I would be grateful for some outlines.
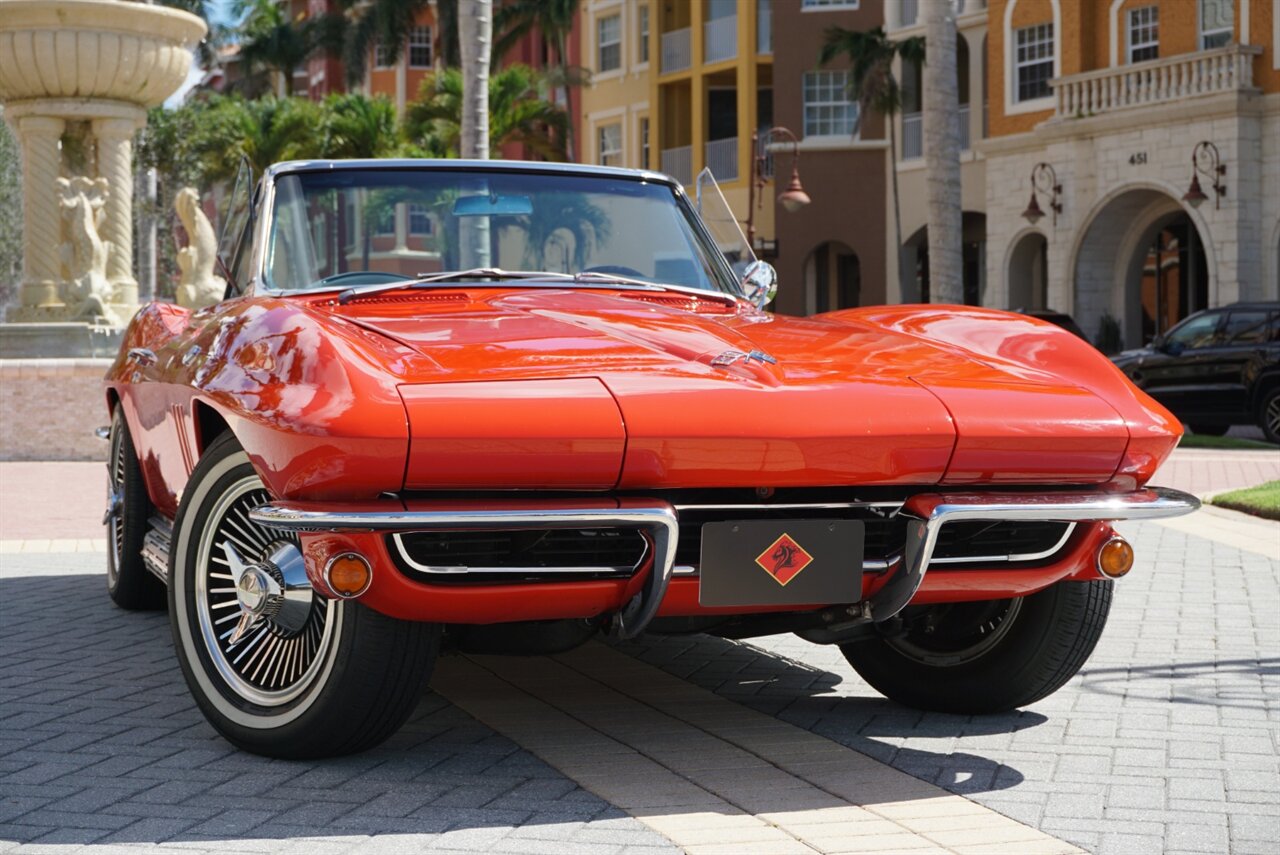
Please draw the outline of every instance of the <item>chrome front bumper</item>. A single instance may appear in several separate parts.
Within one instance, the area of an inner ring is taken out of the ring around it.
[[[640,634],[657,612],[673,575],[679,527],[677,510],[664,501],[635,500],[635,507],[609,509],[564,507],[532,510],[496,510],[336,512],[291,508],[284,504],[265,504],[249,513],[254,522],[269,528],[286,531],[377,531],[486,530],[597,527],[630,527],[645,529],[653,542],[655,561],[641,591],[614,619],[613,632],[625,639]],[[1153,487],[1127,493],[924,493],[910,497],[898,513],[909,521],[903,560],[891,568],[892,577],[861,608],[867,619],[878,622],[893,618],[910,602],[925,578],[940,528],[950,522],[978,520],[1041,520],[1062,522],[1144,520],[1179,516],[1198,510],[1200,503],[1194,496],[1170,489]]]

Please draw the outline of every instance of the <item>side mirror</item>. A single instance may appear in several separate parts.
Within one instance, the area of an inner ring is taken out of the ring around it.
[[[749,264],[743,274],[741,282],[745,296],[754,305],[758,308],[762,308],[775,298],[777,290],[777,274],[775,268],[767,262],[757,260]]]
[[[1185,347],[1181,342],[1162,340],[1158,344],[1158,349],[1167,354],[1176,357],[1184,353]]]

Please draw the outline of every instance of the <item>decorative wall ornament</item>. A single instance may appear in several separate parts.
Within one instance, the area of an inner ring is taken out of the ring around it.
[[[76,317],[89,318],[103,317],[116,322],[108,307],[112,297],[112,287],[107,278],[107,268],[111,247],[99,236],[98,229],[101,224],[108,193],[108,179],[79,177],[70,179],[59,177],[56,181],[59,205],[63,216],[66,239],[60,246],[61,257],[67,276],[63,281],[60,297]]]
[[[181,270],[180,280],[176,290],[176,298],[179,305],[187,308],[196,309],[215,304],[223,298],[226,290],[226,280],[214,272],[217,248],[217,239],[212,225],[200,206],[198,190],[186,186],[175,195],[174,208],[187,234],[187,246],[178,249],[177,262]]]

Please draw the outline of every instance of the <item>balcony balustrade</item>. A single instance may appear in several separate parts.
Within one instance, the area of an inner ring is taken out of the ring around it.
[[[684,28],[663,33],[661,37],[661,70],[665,73],[681,71],[687,69],[691,66],[691,28]]]
[[[738,177],[738,137],[733,137],[708,142],[705,147],[705,157],[706,165],[718,182],[735,181]]]
[[[686,186],[692,184],[692,146],[683,146],[661,150],[661,161],[662,171]]]
[[[738,20],[736,14],[710,20],[704,23],[704,60],[708,63],[717,62],[734,58],[737,54],[737,28]]]
[[[902,114],[902,160],[909,160],[923,157],[923,137],[922,114],[918,112]]]
[[[1263,51],[1261,47],[1249,45],[1233,45],[1227,47],[1179,55],[1121,67],[1103,69],[1054,79],[1051,83],[1055,100],[1055,119],[1082,118],[1142,106],[1176,101],[1191,97],[1220,93],[1253,90],[1252,70],[1253,58]]]

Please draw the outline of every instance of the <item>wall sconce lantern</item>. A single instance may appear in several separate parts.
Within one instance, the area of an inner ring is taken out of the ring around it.
[[[1221,163],[1219,151],[1211,141],[1201,141],[1194,147],[1192,156],[1193,170],[1192,182],[1187,192],[1181,199],[1193,208],[1197,208],[1209,197],[1203,192],[1198,178],[1201,173],[1211,178],[1214,192],[1215,209],[1220,208],[1220,200],[1227,192],[1225,184],[1221,180],[1226,173],[1226,165]]]
[[[1031,175],[1031,195],[1029,205],[1021,215],[1034,226],[1045,215],[1038,202],[1038,194],[1043,193],[1049,196],[1049,206],[1053,213],[1053,223],[1056,227],[1056,216],[1062,212],[1063,207],[1059,197],[1062,191],[1062,186],[1057,182],[1056,173],[1052,166],[1044,161],[1034,165]]]

